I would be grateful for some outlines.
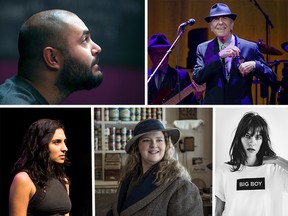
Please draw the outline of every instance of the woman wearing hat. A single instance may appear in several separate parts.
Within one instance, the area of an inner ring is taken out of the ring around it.
[[[150,119],[139,122],[135,127],[133,137],[127,143],[125,150],[129,155],[120,177],[120,183],[117,194],[116,199],[107,215],[119,216],[141,215],[157,216],[161,215],[182,216],[192,215],[199,216],[203,215],[203,210],[202,201],[198,189],[191,181],[191,177],[187,171],[174,156],[175,154],[174,144],[178,143],[180,136],[180,132],[177,128],[165,129],[160,120]]]
[[[197,58],[192,77],[197,84],[201,84],[206,83],[206,90],[204,100],[204,104],[253,104],[252,95],[251,91],[253,78],[255,76],[268,86],[274,84],[276,81],[276,75],[264,61],[263,57],[258,48],[257,44],[240,38],[234,34],[232,32],[237,14],[232,13],[227,5],[222,3],[217,3],[211,7],[210,16],[205,17],[205,21],[209,23],[211,31],[216,35],[216,38],[203,43],[199,44],[196,52]]]

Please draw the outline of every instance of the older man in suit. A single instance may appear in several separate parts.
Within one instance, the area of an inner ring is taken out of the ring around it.
[[[257,44],[240,38],[233,34],[232,31],[237,14],[232,13],[227,5],[222,3],[217,3],[211,7],[210,16],[205,17],[206,22],[209,23],[211,31],[216,35],[216,38],[203,43],[199,44],[196,51],[197,59],[192,76],[194,81],[198,84],[206,83],[206,89],[204,101],[204,104],[253,104],[251,87],[252,88],[253,75],[257,77],[268,86],[276,82],[276,75],[265,62],[262,55],[259,50]]]

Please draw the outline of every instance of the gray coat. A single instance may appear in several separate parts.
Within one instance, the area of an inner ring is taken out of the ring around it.
[[[182,178],[178,178],[174,181],[157,187],[150,193],[137,202],[127,208],[119,214],[117,211],[118,202],[115,202],[112,207],[113,216],[173,216],[203,216],[203,207],[202,202],[198,188],[191,182]],[[117,193],[116,201],[119,197],[119,193]]]

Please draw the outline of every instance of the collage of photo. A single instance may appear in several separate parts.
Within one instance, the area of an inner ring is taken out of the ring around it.
[[[246,216],[288,216],[288,148],[285,141],[286,125],[288,121],[288,40],[286,23],[288,6],[285,0],[218,1],[214,0],[90,0],[79,2],[68,0],[42,2],[38,1],[2,0],[0,11],[0,27],[3,31],[0,42],[0,215],[7,216]]]

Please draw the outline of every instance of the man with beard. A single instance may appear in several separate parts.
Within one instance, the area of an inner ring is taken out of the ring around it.
[[[18,44],[19,55],[18,68],[18,74],[6,80],[0,87],[0,104],[59,104],[73,92],[80,90],[89,90],[98,86],[103,82],[103,75],[98,64],[101,47],[92,41],[88,28],[78,16],[71,12],[64,10],[53,9],[39,12],[31,16],[22,26],[19,33]]]

